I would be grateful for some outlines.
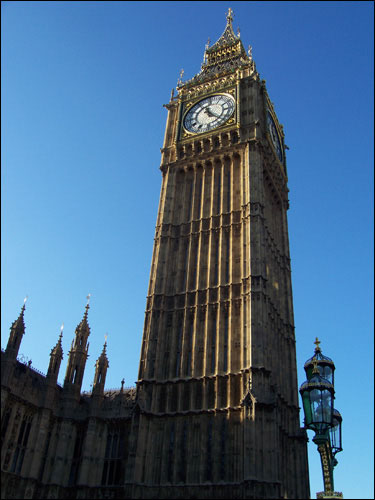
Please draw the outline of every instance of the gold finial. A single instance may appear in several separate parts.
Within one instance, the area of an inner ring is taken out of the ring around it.
[[[87,300],[87,305],[89,305],[89,301],[90,301],[91,294],[89,293],[86,298]]]
[[[107,343],[108,334],[106,333],[104,337],[105,339],[105,343]]]
[[[60,328],[61,332],[62,333],[64,328],[64,324],[63,322]]]
[[[317,337],[316,338],[314,344],[316,345],[315,352],[320,352],[321,350],[319,344],[321,343]]]
[[[250,44],[248,47],[248,55],[250,60],[252,60],[252,47]]]
[[[237,36],[240,37],[240,29],[238,26],[237,31]]]
[[[228,22],[231,21],[229,22],[233,21],[233,16],[232,18],[233,11],[230,7],[228,10],[227,18]]]
[[[24,299],[24,303],[25,305],[28,298],[27,294]]]
[[[315,373],[319,374],[318,366],[318,362],[316,358],[315,357],[312,359],[313,365],[313,369],[312,373],[314,374]]]

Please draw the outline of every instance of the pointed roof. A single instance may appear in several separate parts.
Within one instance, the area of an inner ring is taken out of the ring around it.
[[[206,53],[210,53],[219,49],[225,46],[233,45],[240,40],[240,36],[236,36],[234,33],[232,24],[233,20],[232,16],[233,12],[231,8],[229,8],[227,16],[227,24],[223,33],[216,43],[211,47],[206,49]]]
[[[90,329],[87,318],[88,318],[88,316],[89,302],[88,301],[86,307],[85,305],[85,310],[84,315],[81,321],[77,326],[75,331],[76,335],[80,333],[86,333],[87,335],[87,337],[90,333]]]
[[[50,355],[61,356],[62,359],[63,355],[62,344],[63,326],[62,325],[61,329],[61,333],[60,333],[58,341],[54,348],[51,351]]]
[[[25,309],[26,298],[25,297],[24,303],[21,309],[19,316],[12,324],[11,329],[16,331],[19,332],[25,333],[24,313]]]
[[[227,15],[227,23],[224,31],[219,39],[210,47],[206,45],[204,56],[204,61],[202,64],[200,72],[190,80],[182,83],[181,78],[177,87],[179,90],[186,86],[186,87],[217,77],[218,75],[232,73],[239,67],[243,67],[250,64],[254,64],[251,58],[246,53],[239,35],[235,35],[232,24],[233,20],[233,12],[230,8]]]
[[[108,364],[108,360],[106,352],[107,342],[107,340],[105,340],[105,343],[104,343],[102,352],[97,361],[98,363],[105,364],[103,363]]]

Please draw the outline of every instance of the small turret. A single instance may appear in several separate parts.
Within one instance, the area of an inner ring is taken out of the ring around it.
[[[64,325],[62,325],[61,330],[58,341],[54,348],[51,350],[50,357],[50,361],[47,374],[47,379],[52,382],[56,383],[57,381],[59,371],[62,359],[63,359],[62,340],[63,329]]]
[[[93,389],[92,394],[95,395],[103,395],[106,375],[107,369],[109,365],[108,359],[106,354],[107,340],[106,338],[104,343],[102,352],[96,362],[95,367],[95,373],[93,385]]]
[[[25,331],[24,314],[27,297],[25,297],[23,305],[19,316],[13,323],[10,329],[10,333],[8,343],[5,352],[8,358],[16,359],[18,355],[21,342]]]
[[[83,318],[76,328],[75,333],[75,338],[72,343],[71,349],[69,352],[69,356],[64,383],[64,390],[73,390],[75,396],[79,398],[81,389],[88,352],[89,344],[87,341],[90,334],[90,328],[87,320],[89,305],[89,295]]]

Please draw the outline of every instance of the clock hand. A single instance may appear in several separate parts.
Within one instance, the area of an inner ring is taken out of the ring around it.
[[[213,117],[217,117],[217,118],[221,116],[222,115],[217,115],[217,114],[212,112],[209,108],[210,107],[206,107],[204,111],[210,116]]]

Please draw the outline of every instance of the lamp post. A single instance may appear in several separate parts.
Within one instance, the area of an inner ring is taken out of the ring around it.
[[[306,373],[307,379],[300,387],[300,392],[302,399],[305,418],[305,428],[315,432],[313,442],[317,445],[321,460],[324,484],[324,491],[317,494],[317,498],[343,498],[343,494],[334,491],[333,469],[338,464],[335,455],[342,450],[341,433],[341,428],[342,418],[339,412],[333,408],[334,394],[334,373],[335,367],[333,361],[322,354],[317,337],[315,342],[316,346],[314,356],[305,362],[304,368]]]

